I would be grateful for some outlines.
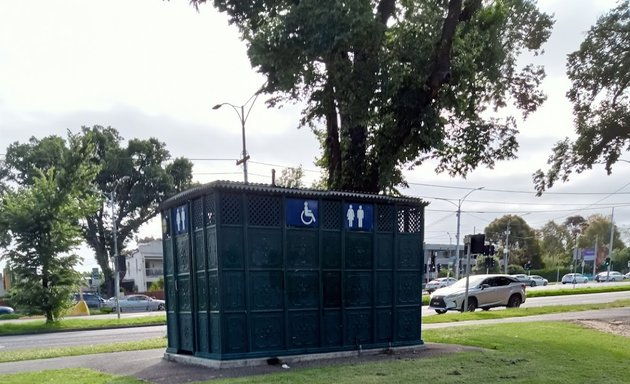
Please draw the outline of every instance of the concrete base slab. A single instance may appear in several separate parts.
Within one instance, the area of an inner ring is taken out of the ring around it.
[[[202,366],[217,369],[226,368],[253,367],[267,365],[276,365],[285,364],[289,365],[301,362],[352,357],[370,356],[379,355],[394,355],[398,353],[425,349],[425,344],[411,346],[395,347],[383,349],[376,349],[347,351],[294,355],[231,360],[219,360],[209,359],[186,355],[176,354],[167,352],[163,355],[165,360],[186,364]],[[270,359],[274,359],[274,363],[270,364]]]

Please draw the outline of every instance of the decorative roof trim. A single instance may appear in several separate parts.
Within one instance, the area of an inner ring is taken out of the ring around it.
[[[307,198],[316,198],[351,199],[377,203],[402,204],[426,207],[429,203],[419,198],[407,197],[399,197],[376,194],[371,194],[358,192],[340,191],[328,191],[279,187],[265,184],[258,184],[219,180],[189,189],[171,197],[161,203],[156,210],[159,212],[171,208],[214,191],[227,191],[240,192],[261,193],[273,195],[282,195],[290,197]]]

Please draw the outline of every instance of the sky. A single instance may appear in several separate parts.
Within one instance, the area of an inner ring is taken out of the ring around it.
[[[102,125],[115,127],[125,139],[155,137],[164,142],[173,157],[183,156],[193,160],[193,180],[203,183],[218,180],[243,181],[242,168],[233,161],[241,156],[242,142],[240,119],[228,105],[214,111],[211,107],[221,102],[243,105],[263,83],[265,79],[251,67],[236,27],[229,25],[226,17],[208,4],[202,5],[198,12],[185,0],[162,1],[158,0],[2,0],[0,4],[0,155],[13,142],[25,142],[32,136],[39,138],[53,134],[66,136],[67,131],[78,132],[82,126]],[[575,176],[568,183],[559,183],[541,197],[535,197],[531,174],[540,168],[544,169],[554,143],[567,136],[574,137],[571,105],[564,95],[571,85],[565,73],[566,55],[577,49],[591,25],[617,2],[613,0],[539,0],[539,8],[555,16],[556,23],[543,55],[528,60],[545,66],[547,73],[543,88],[548,98],[543,107],[520,123],[518,159],[498,163],[493,170],[481,167],[464,178],[436,174],[431,163],[404,172],[411,187],[402,190],[403,194],[426,199],[425,243],[455,244],[457,228],[455,211],[461,206],[461,236],[481,232],[493,220],[507,214],[521,215],[532,228],[540,228],[551,219],[560,222],[570,215],[611,215],[614,206],[614,221],[621,228],[630,228],[630,206],[626,205],[630,191],[630,163],[619,162],[609,177],[601,167]],[[251,157],[248,172],[250,182],[269,183],[272,168],[280,172],[284,167],[303,165],[307,185],[320,176],[314,161],[320,152],[318,141],[309,129],[298,129],[301,107],[293,104],[268,109],[262,96],[253,103],[246,122],[247,151]],[[141,228],[140,236],[160,236],[160,226],[156,219]],[[79,252],[85,259],[82,268],[87,270],[97,266],[89,249],[82,247]]]

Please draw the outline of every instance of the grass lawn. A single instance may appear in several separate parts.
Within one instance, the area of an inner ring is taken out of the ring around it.
[[[419,382],[441,384],[520,383],[549,383],[568,384],[594,382],[604,382],[608,384],[628,383],[628,374],[625,368],[630,358],[630,343],[628,338],[599,332],[570,323],[554,322],[539,322],[450,328],[423,332],[423,339],[427,342],[451,343],[482,347],[484,351],[460,353],[432,358],[391,360],[385,362],[331,366],[322,368],[289,370],[274,374],[207,382],[216,384],[257,383],[301,384],[306,383],[333,383],[338,384],[361,383],[415,384]],[[2,383],[18,384],[39,382],[54,383],[140,383],[129,378],[114,377],[88,370],[67,369],[36,374],[16,374],[3,376]]]
[[[2,376],[2,384],[30,384],[35,383],[64,384],[68,383],[77,384],[141,384],[147,382],[129,377],[115,376],[88,369],[80,368],[68,369],[30,373],[25,373],[9,375]]]
[[[142,350],[160,348],[166,348],[167,342],[166,338],[156,338],[138,341],[103,344],[99,344],[80,346],[75,346],[56,348],[23,349],[19,350],[3,351],[0,348],[0,363],[29,360],[42,359],[70,356],[129,351]]]
[[[451,383],[456,384],[505,383],[584,383],[589,382],[628,383],[628,373],[623,369],[630,359],[630,343],[628,338],[601,333],[568,323],[550,322],[546,323],[512,324],[445,329],[424,332],[424,341],[470,345],[488,349],[480,352],[469,352],[428,359],[401,360],[367,364],[300,370],[271,375],[216,381],[211,383],[332,383],[338,384],[355,383]]]
[[[0,336],[5,335],[60,331],[73,330],[83,330],[124,327],[150,325],[159,325],[166,324],[166,316],[164,313],[159,315],[131,318],[111,319],[94,319],[66,318],[47,326],[44,319],[18,323],[4,323],[0,322]]]

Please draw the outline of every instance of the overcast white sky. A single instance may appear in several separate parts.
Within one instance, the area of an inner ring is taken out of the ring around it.
[[[242,180],[242,170],[231,161],[200,160],[209,159],[239,158],[241,149],[240,121],[230,107],[212,111],[211,106],[221,102],[244,103],[265,80],[251,68],[235,27],[228,25],[226,17],[205,4],[198,13],[184,0],[92,0],[2,0],[0,4],[0,153],[4,153],[9,144],[52,134],[65,136],[67,130],[78,131],[82,125],[113,125],[126,139],[156,137],[165,142],[172,155],[193,158],[195,181],[206,182],[218,179]],[[624,227],[630,224],[630,210],[627,206],[630,181],[630,163],[619,163],[610,177],[600,168],[574,178],[571,182],[558,185],[542,197],[535,197],[531,175],[537,168],[544,167],[554,142],[573,134],[571,106],[564,96],[570,85],[565,73],[565,56],[578,48],[586,32],[599,16],[616,5],[614,0],[539,0],[540,8],[555,15],[556,24],[543,56],[534,59],[546,67],[548,76],[543,85],[549,99],[541,109],[520,125],[518,160],[500,163],[494,170],[480,168],[464,179],[435,174],[432,166],[424,166],[406,173],[411,186],[404,194],[425,198],[432,203],[426,211],[426,243],[455,243],[457,202],[473,188],[485,187],[471,194],[462,205],[461,235],[479,232],[494,219],[505,214],[525,214],[524,218],[533,228],[540,228],[549,220],[563,221],[569,215],[610,214],[614,205],[616,225]],[[247,147],[251,157],[249,181],[269,183],[271,168],[304,165],[309,182],[318,177],[313,161],[319,152],[318,141],[308,129],[297,130],[300,107],[289,105],[281,109],[268,109],[259,98],[247,121]],[[154,222],[142,228],[141,235],[160,236],[159,224]],[[83,248],[84,268],[97,266],[90,251]]]

